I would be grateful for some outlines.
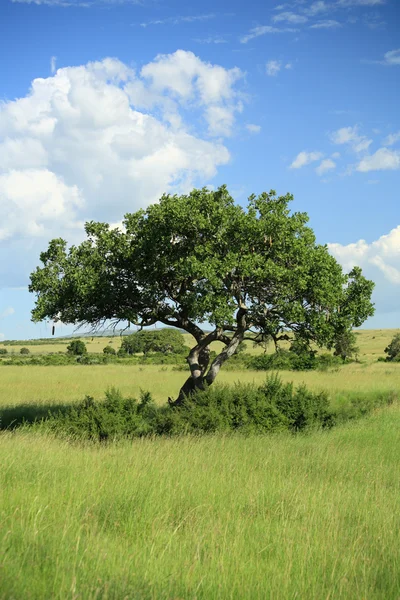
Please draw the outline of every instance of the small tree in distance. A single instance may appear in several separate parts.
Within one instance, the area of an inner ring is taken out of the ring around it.
[[[398,334],[395,334],[390,343],[384,350],[387,355],[386,359],[387,361],[391,361],[400,362],[400,333],[396,333]]]
[[[359,347],[357,346],[357,342],[355,333],[351,329],[347,329],[337,334],[335,343],[334,348],[334,356],[340,356],[343,362],[344,362],[348,359],[358,355],[359,351]]]
[[[83,355],[87,353],[87,349],[85,343],[81,340],[73,340],[67,347],[67,354],[72,355],[79,356]]]
[[[107,346],[103,348],[103,353],[106,355],[116,355],[116,351],[112,346],[108,345]]]
[[[307,226],[308,215],[301,212],[289,213],[291,195],[277,196],[274,191],[250,196],[247,209],[235,203],[226,187],[215,190],[201,189],[182,196],[164,195],[158,203],[125,216],[124,231],[110,228],[108,224],[91,222],[86,224],[87,241],[68,249],[66,240],[54,239],[40,257],[42,264],[31,276],[30,291],[37,295],[33,321],[58,318],[67,323],[100,327],[110,320],[115,324],[128,321],[142,328],[161,323],[190,333],[195,341],[187,357],[190,373],[176,400],[179,404],[187,395],[214,382],[221,368],[245,339],[260,341],[271,335],[276,345],[290,333],[307,344],[314,342],[320,346],[332,347],[338,332],[361,324],[374,312],[370,297],[374,284],[363,277],[361,269],[356,266],[347,276],[326,246],[317,244],[312,230]],[[210,343],[220,340],[224,345],[221,351],[210,361]]]

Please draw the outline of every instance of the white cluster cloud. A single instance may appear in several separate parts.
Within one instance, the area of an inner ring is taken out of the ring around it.
[[[380,62],[383,64],[390,66],[400,65],[400,49],[397,49],[386,52],[384,55],[384,59]]]
[[[336,164],[332,159],[328,158],[321,161],[320,165],[316,168],[316,172],[318,175],[322,175],[329,171],[334,169],[336,168]]]
[[[282,67],[287,70],[293,69],[292,68],[292,63],[287,63],[283,65],[282,61],[275,60],[271,60],[266,63],[266,72],[268,76],[276,76],[278,72],[282,69]]]
[[[398,311],[398,304],[400,280],[400,225],[370,244],[363,240],[345,245],[334,243],[328,244],[329,249],[347,272],[355,265],[362,267],[365,275],[376,282],[375,300],[382,311],[387,312]]]
[[[344,127],[336,131],[331,134],[331,139],[333,143],[338,145],[345,144],[350,145],[353,150],[358,153],[368,150],[369,146],[371,145],[372,141],[365,136],[359,134],[357,126],[352,127]]]
[[[371,171],[394,170],[400,170],[400,150],[390,148],[400,141],[400,132],[396,132],[388,135],[384,142],[385,146],[379,148],[373,153],[369,153],[370,146],[374,142],[366,136],[359,133],[357,126],[350,126],[341,128],[329,134],[330,141],[336,145],[347,145],[357,158],[358,162],[347,166],[347,175],[356,172],[367,173]],[[289,167],[292,169],[298,169],[323,158],[323,154],[318,151],[310,152],[302,151],[295,158]],[[336,164],[333,159],[341,158],[339,152],[334,152],[331,157],[323,160],[315,170],[318,175],[322,175],[327,172],[336,168]],[[366,183],[375,183],[377,180],[370,180]]]
[[[240,42],[245,43],[257,37],[268,34],[286,32],[297,32],[302,26],[313,30],[324,29],[336,29],[343,25],[357,22],[358,18],[340,18],[341,14],[347,14],[349,9],[376,7],[385,4],[387,0],[331,0],[327,2],[323,0],[316,0],[308,4],[307,0],[294,0],[294,1],[277,5],[274,9],[276,13],[271,19],[272,24],[266,25],[260,25],[254,28],[246,35],[241,38]],[[364,13],[363,24],[373,28],[381,26],[386,23],[380,20],[378,12],[372,16],[368,13]],[[394,50],[385,54],[384,61],[378,61],[386,64],[400,64],[400,50]],[[296,28],[289,27],[278,28],[279,24],[287,24]]]
[[[396,170],[400,169],[400,152],[383,147],[377,150],[374,154],[366,156],[361,160],[357,166],[357,171],[362,172],[366,172],[380,170]]]
[[[18,262],[18,239],[38,239],[37,248],[41,249],[48,237],[64,235],[70,241],[82,235],[82,222],[87,219],[100,219],[115,222],[126,212],[135,210],[157,200],[163,192],[188,190],[194,184],[203,184],[215,175],[218,167],[229,162],[229,152],[220,139],[212,140],[203,137],[206,129],[211,136],[226,136],[230,134],[237,114],[243,109],[236,83],[243,76],[239,69],[225,69],[202,61],[191,52],[178,51],[173,54],[160,56],[137,72],[114,58],[75,67],[59,68],[52,77],[35,79],[28,94],[20,99],[0,103],[0,240],[6,240]],[[185,121],[187,115],[196,122],[204,123],[199,133]],[[32,251],[37,262],[36,246]]]
[[[313,152],[301,151],[296,157],[293,161],[290,166],[291,169],[298,169],[303,167],[313,162],[320,160],[323,156],[322,152],[314,151]]]
[[[394,145],[398,142],[400,142],[400,131],[399,131],[392,134],[389,134],[383,143],[384,143],[384,146],[390,146]]]
[[[276,76],[279,71],[280,71],[281,67],[281,62],[276,60],[271,60],[267,62],[266,67],[266,71],[268,76]]]

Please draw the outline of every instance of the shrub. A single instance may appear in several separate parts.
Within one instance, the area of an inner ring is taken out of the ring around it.
[[[337,335],[334,347],[334,355],[340,357],[344,363],[348,358],[357,357],[359,350],[356,341],[356,337],[355,333],[350,330],[345,330]]]
[[[85,343],[81,340],[73,340],[67,347],[67,354],[77,356],[81,356],[87,353],[87,349]]]
[[[187,399],[181,406],[175,407],[166,406],[156,407],[149,392],[141,392],[140,401],[130,398],[123,398],[119,391],[114,389],[108,390],[104,402],[98,402],[89,396],[80,404],[62,412],[53,413],[47,421],[42,421],[41,426],[63,435],[99,441],[112,440],[124,437],[137,437],[145,435],[175,435],[185,433],[204,433],[221,431],[268,432],[288,430],[294,432],[301,431],[313,427],[323,427],[330,426],[332,417],[328,409],[328,399],[324,393],[317,394],[309,391],[303,386],[295,390],[292,384],[285,384],[276,376],[272,376],[261,386],[250,385],[222,386],[211,387]]]
[[[8,354],[8,350],[5,348],[0,348],[0,355],[4,355]]]
[[[20,354],[22,355],[26,355],[30,354],[30,350],[26,347],[22,347],[20,350]]]
[[[103,353],[106,355],[116,355],[116,350],[112,347],[109,345],[107,345],[107,346],[103,348]]]
[[[385,349],[384,351],[387,355],[386,360],[389,361],[400,362],[400,333],[397,333],[392,339],[390,343]]]
[[[133,354],[142,353],[146,355],[151,352],[166,354],[184,354],[189,350],[184,344],[184,339],[182,334],[176,330],[165,328],[164,329],[148,331],[140,331],[124,338],[121,345],[121,349],[127,354]]]

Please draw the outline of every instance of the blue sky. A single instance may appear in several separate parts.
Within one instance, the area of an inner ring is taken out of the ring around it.
[[[54,236],[76,243],[81,240],[84,220],[105,220],[117,224],[125,213],[155,201],[164,191],[181,192],[194,186],[227,184],[233,196],[242,204],[250,194],[272,189],[295,194],[293,209],[307,211],[319,242],[327,244],[346,270],[358,263],[375,283],[376,315],[365,325],[369,327],[400,327],[400,110],[400,0],[372,0],[212,1],[142,0],[0,0],[0,340],[50,335],[50,325],[29,323],[34,299],[28,292],[29,273],[39,264],[39,254]],[[65,325],[58,333],[70,332]]]

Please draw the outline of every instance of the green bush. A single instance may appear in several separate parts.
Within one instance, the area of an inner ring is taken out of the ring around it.
[[[397,333],[392,339],[389,345],[384,350],[387,355],[386,360],[389,361],[400,362],[400,333]]]
[[[183,354],[187,353],[188,349],[185,345],[183,336],[179,331],[171,329],[165,328],[164,329],[147,331],[140,331],[124,338],[121,345],[121,352],[128,354],[137,354],[142,353],[146,355],[150,353],[171,354]]]
[[[326,427],[331,425],[332,417],[329,411],[327,395],[323,393],[316,394],[307,390],[304,386],[294,389],[292,384],[285,384],[276,376],[270,376],[262,386],[248,385],[237,385],[233,387],[211,387],[187,399],[181,406],[175,407],[168,406],[159,407],[155,405],[150,394],[142,391],[140,401],[130,398],[123,398],[119,391],[114,389],[108,390],[104,402],[98,402],[87,396],[83,402],[66,410],[55,413],[38,425],[64,436],[100,441],[147,435],[176,435],[186,433],[204,433],[221,431],[268,432],[288,430],[294,432],[301,431],[314,427]]]
[[[73,340],[67,347],[67,354],[77,356],[81,356],[87,353],[87,349],[85,343],[81,340]]]
[[[8,354],[8,350],[5,348],[0,348],[0,355],[4,355]]]
[[[26,355],[30,354],[30,350],[26,347],[22,347],[20,350],[20,354],[22,355]]]
[[[106,355],[110,355],[114,356],[116,355],[116,351],[112,346],[108,345],[107,346],[103,348],[103,353]]]

